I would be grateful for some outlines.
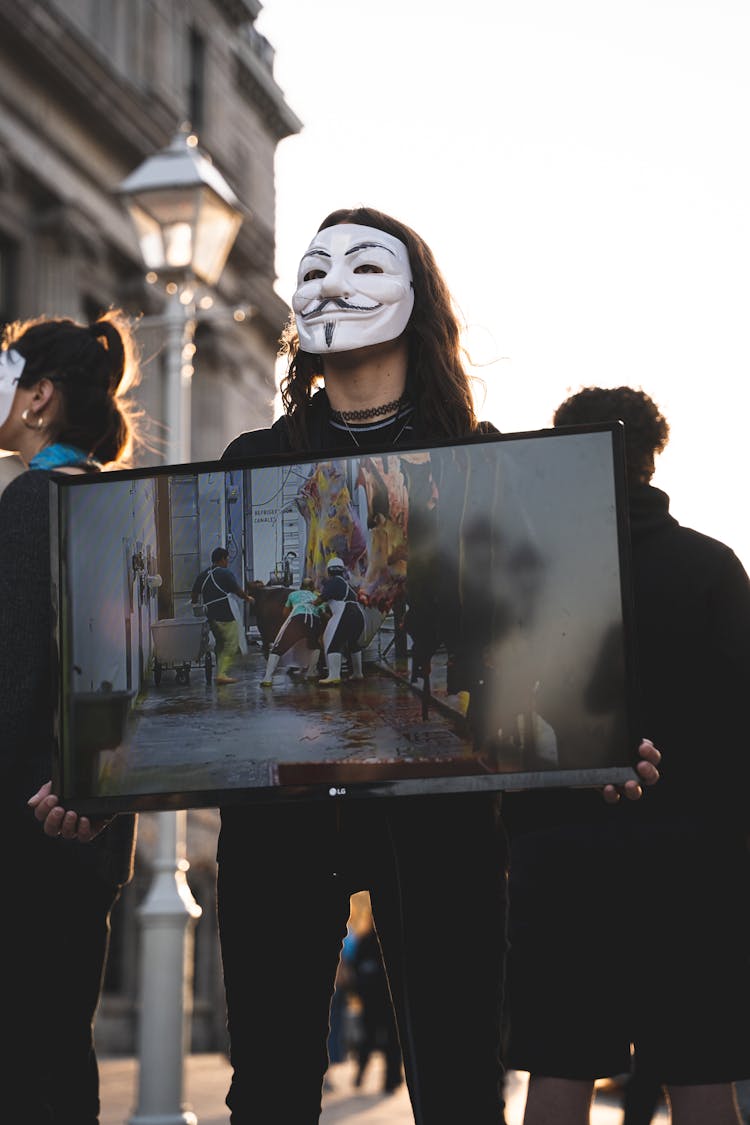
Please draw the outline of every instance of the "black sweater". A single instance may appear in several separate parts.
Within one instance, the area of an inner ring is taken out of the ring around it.
[[[5,488],[0,499],[0,701],[0,767],[2,779],[2,804],[6,825],[14,825],[12,832],[30,833],[35,850],[44,833],[25,802],[52,774],[54,694],[57,686],[53,681],[49,500],[49,473],[44,470],[30,470],[19,475]],[[105,881],[121,884],[131,876],[136,818],[122,814],[91,843],[84,847],[74,841],[53,841],[55,847],[69,849],[72,864],[97,867]],[[20,861],[21,850],[17,838],[13,848]]]

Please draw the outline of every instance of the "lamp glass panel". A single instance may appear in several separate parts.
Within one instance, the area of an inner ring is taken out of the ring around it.
[[[175,188],[150,190],[137,193],[128,200],[128,206],[136,229],[143,258],[147,268],[158,271],[165,269],[185,269],[191,266],[195,242],[194,237],[195,223],[198,215],[201,192],[199,188],[192,186],[188,188]]]
[[[193,256],[193,229],[190,223],[184,222],[174,222],[163,227],[163,233],[165,260],[165,264],[168,268],[176,269],[190,266]]]
[[[215,284],[220,276],[242,221],[242,216],[223,200],[210,188],[204,187],[201,192],[201,198],[196,225],[193,267],[196,274],[208,284]]]
[[[129,210],[136,232],[143,259],[147,268],[156,271],[162,269],[165,263],[165,254],[161,228],[155,220],[134,202],[130,201]]]

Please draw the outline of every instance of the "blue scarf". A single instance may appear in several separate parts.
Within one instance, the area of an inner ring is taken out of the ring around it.
[[[65,466],[75,466],[83,464],[88,464],[98,467],[98,463],[82,450],[74,446],[61,443],[54,443],[45,447],[31,459],[28,466],[32,469],[53,469]]]

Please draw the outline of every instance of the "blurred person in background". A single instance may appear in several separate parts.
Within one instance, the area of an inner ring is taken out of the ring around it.
[[[50,571],[49,472],[90,473],[127,464],[134,438],[133,416],[124,396],[139,375],[131,330],[124,316],[113,310],[89,325],[66,319],[42,318],[6,326],[0,354],[0,447],[18,454],[24,468],[4,489],[0,502],[0,760],[2,764],[3,822],[8,860],[4,873],[6,923],[3,929],[3,1015],[7,1032],[3,1052],[2,1113],[4,1120],[31,1125],[95,1125],[99,1120],[98,1072],[93,1031],[108,946],[110,913],[131,873],[136,819],[126,814],[102,831],[89,849],[72,840],[56,841],[41,832],[28,806],[28,797],[51,775],[55,686],[51,654],[53,614]]]
[[[385,1064],[382,1086],[383,1093],[388,1094],[395,1092],[403,1082],[401,1052],[394,1013],[381,951],[372,916],[368,914],[356,932],[354,945],[349,960],[353,976],[352,987],[361,1004],[359,1027],[360,1036],[355,1046],[357,1065],[354,1083],[357,1088],[362,1085],[366,1071],[374,1053],[382,1052]]]

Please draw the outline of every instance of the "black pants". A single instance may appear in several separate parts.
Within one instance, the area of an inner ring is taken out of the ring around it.
[[[469,1121],[474,1125],[503,1125],[502,1068],[499,1053],[505,946],[505,838],[492,797],[459,795],[352,801],[347,805],[317,804],[223,809],[219,848],[218,905],[234,1080],[228,1098],[232,1125],[312,1125],[320,1118],[330,1001],[352,893],[369,890],[396,1014],[405,1069],[416,1125]]]
[[[385,1073],[383,1087],[386,1092],[396,1089],[401,1082],[402,1061],[397,1029],[392,1005],[388,992],[384,997],[380,991],[374,996],[370,989],[360,988],[358,994],[362,1005],[361,1016],[361,1037],[356,1046],[357,1064],[357,1084],[361,1083],[366,1069],[374,1052],[382,1050],[385,1061]]]
[[[0,944],[5,979],[2,989],[3,1020],[7,1035],[3,1055],[3,1077],[0,1093],[3,1119],[28,1125],[96,1125],[99,1120],[99,1079],[92,1031],[109,939],[109,914],[121,890],[117,885],[104,881],[88,858],[77,854],[77,849],[89,846],[48,839],[28,813],[19,833],[24,832],[27,840],[6,869],[4,884],[5,913]]]

